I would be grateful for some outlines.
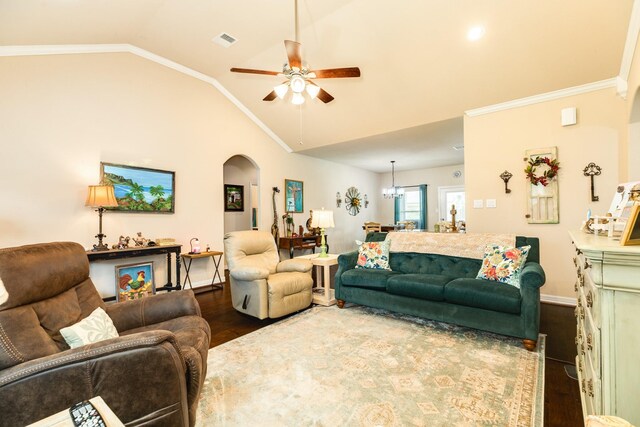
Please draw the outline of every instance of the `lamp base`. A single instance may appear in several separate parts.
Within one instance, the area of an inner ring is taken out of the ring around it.
[[[111,249],[105,244],[94,244],[93,247],[92,251],[106,251]]]
[[[318,256],[318,258],[324,258],[328,257],[328,255],[326,251],[326,245],[324,229],[323,227],[321,230],[321,252]]]

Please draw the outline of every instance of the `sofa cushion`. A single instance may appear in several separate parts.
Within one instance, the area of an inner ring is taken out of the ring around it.
[[[452,280],[452,277],[439,275],[427,274],[401,274],[389,278],[387,282],[387,292],[394,294],[415,298],[436,301],[444,301],[444,288],[445,284]]]
[[[401,274],[388,270],[362,269],[352,269],[344,272],[341,277],[342,286],[350,287],[357,287],[378,290],[386,290],[387,282],[387,278]]]
[[[520,290],[512,286],[506,286],[501,283],[493,281],[478,279],[459,278],[453,280],[445,285],[444,293],[444,297],[447,302],[501,312],[513,314],[520,314],[521,298]]]

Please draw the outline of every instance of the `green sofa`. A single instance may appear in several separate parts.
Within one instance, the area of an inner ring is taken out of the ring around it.
[[[539,238],[516,236],[516,246],[530,245],[531,249],[520,277],[520,289],[503,283],[475,278],[481,266],[481,260],[425,253],[405,252],[391,252],[389,258],[391,271],[355,268],[358,251],[341,254],[338,259],[339,266],[335,278],[335,291],[338,305],[341,309],[348,302],[460,325],[523,339],[524,346],[529,350],[535,350],[539,332],[540,288],[545,283],[545,274],[539,263]],[[383,241],[386,233],[369,233],[367,241]]]

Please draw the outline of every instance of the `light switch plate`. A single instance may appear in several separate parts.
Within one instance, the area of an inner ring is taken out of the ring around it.
[[[477,200],[474,200],[473,203],[473,208],[483,208],[483,200],[481,199]]]
[[[496,199],[486,199],[486,207],[489,208],[496,208],[497,204],[496,203]]]

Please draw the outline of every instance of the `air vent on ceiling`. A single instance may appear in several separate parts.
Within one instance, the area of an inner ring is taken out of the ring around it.
[[[455,145],[457,146],[453,146],[452,148],[457,151],[461,151],[464,150],[464,145]]]
[[[214,42],[226,48],[237,42],[237,39],[232,36],[228,34],[223,32],[214,38],[213,39]]]

